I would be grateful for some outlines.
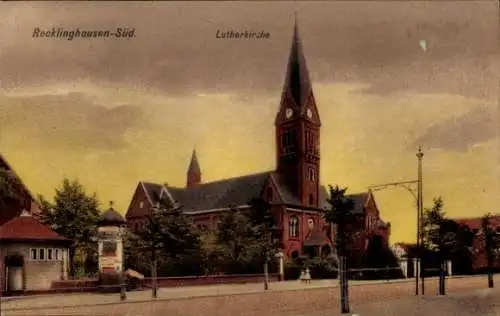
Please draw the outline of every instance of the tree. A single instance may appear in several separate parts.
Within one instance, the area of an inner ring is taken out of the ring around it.
[[[498,250],[500,247],[500,236],[496,231],[492,229],[491,224],[491,214],[488,213],[483,216],[481,222],[482,237],[487,261],[488,287],[493,288],[494,287],[493,272],[493,265],[495,260],[498,256]]]
[[[255,239],[259,242],[257,244],[260,248],[261,260],[264,260],[264,278],[265,282],[264,285],[266,291],[268,288],[268,274],[270,258],[276,257],[279,247],[279,237],[278,239],[275,232],[278,232],[276,220],[271,211],[271,208],[269,203],[261,198],[254,198],[249,201],[250,209],[250,217],[255,235]]]
[[[346,258],[347,254],[347,247],[351,240],[350,233],[348,230],[348,225],[353,224],[358,220],[358,216],[353,212],[354,206],[353,200],[344,196],[348,188],[340,188],[337,186],[329,186],[329,197],[328,202],[331,207],[325,211],[324,216],[326,222],[336,226],[335,243],[340,259],[340,275],[341,297],[341,313],[349,313],[348,289],[347,266],[347,262]]]
[[[433,254],[436,254],[439,264],[439,291],[440,295],[445,295],[445,290],[446,262],[452,258],[453,254],[457,252],[461,235],[460,226],[454,221],[446,218],[446,215],[443,209],[443,202],[441,197],[433,199],[433,207],[429,208],[424,211],[423,225],[424,229],[424,247]]]
[[[45,224],[50,225],[53,230],[73,241],[72,245],[69,252],[69,257],[71,269],[71,275],[75,274],[75,255],[81,253],[83,257],[83,261],[89,257],[94,257],[97,250],[97,222],[100,216],[99,203],[95,192],[91,195],[87,195],[85,188],[78,180],[72,180],[64,179],[60,188],[56,188],[53,203],[46,200],[43,196],[39,196],[39,200],[41,208],[41,221]]]
[[[161,207],[162,221],[160,230],[162,247],[161,253],[166,257],[169,270],[175,275],[198,275],[203,272],[201,265],[201,260],[202,246],[200,232],[194,228],[192,221],[184,214],[180,205],[166,203],[162,203]]]
[[[398,260],[392,250],[388,246],[382,236],[376,235],[371,237],[366,250],[363,256],[363,267],[374,269],[374,270],[364,273],[364,276],[370,279],[389,278],[402,278],[403,276],[401,270],[376,270],[389,267],[392,268],[399,268]]]
[[[256,235],[250,218],[235,208],[231,208],[226,213],[222,215],[217,226],[216,237],[216,242],[222,247],[223,253],[223,264],[225,272],[240,273],[254,263],[255,258],[260,256],[259,252],[256,246],[258,243],[256,239]]]
[[[168,200],[161,200],[152,210],[150,214],[146,217],[147,223],[145,230],[139,232],[138,235],[140,240],[137,242],[142,262],[150,262],[151,273],[153,281],[153,297],[157,297],[157,282],[158,270],[163,275],[174,275],[199,274],[202,268],[201,263],[202,258],[201,253],[201,246],[200,235],[194,228],[190,220],[182,211],[182,207],[176,203]]]
[[[146,217],[147,223],[145,229],[139,232],[138,235],[140,239],[139,247],[143,256],[143,260],[149,257],[152,280],[152,294],[153,298],[157,298],[157,279],[158,261],[157,263],[158,252],[163,248],[163,229],[162,225],[168,210],[160,207],[159,203],[156,208],[155,206]]]

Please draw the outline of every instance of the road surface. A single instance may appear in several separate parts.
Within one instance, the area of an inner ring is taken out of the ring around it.
[[[269,291],[263,291],[263,284],[223,285],[174,288],[165,288],[160,290],[158,299],[151,301],[151,291],[134,292],[128,293],[126,302],[119,302],[119,294],[69,294],[19,298],[2,299],[2,316],[33,315],[86,315],[147,316],[192,316],[199,315],[230,316],[239,315],[243,316],[266,315],[274,316],[303,315],[319,316],[323,312],[332,314],[339,310],[339,291],[337,281],[319,280],[307,285],[296,281],[271,283]],[[350,299],[353,310],[358,309],[366,314],[366,310],[376,309],[378,313],[369,315],[378,315],[379,310],[384,311],[381,315],[389,315],[384,310],[394,302],[412,302],[415,298],[413,281],[391,281],[351,282],[350,291]],[[486,277],[451,278],[447,281],[448,294],[452,295],[485,289],[487,285]],[[436,299],[437,287],[437,279],[426,279],[426,296],[420,299]],[[405,316],[414,315],[407,312]]]

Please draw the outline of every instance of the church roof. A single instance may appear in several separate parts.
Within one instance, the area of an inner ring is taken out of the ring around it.
[[[253,174],[201,184],[195,187],[187,188],[179,188],[169,187],[167,188],[175,200],[181,204],[185,212],[199,212],[205,210],[207,211],[219,209],[224,209],[233,206],[238,206],[247,205],[252,197],[260,196],[262,190],[271,172],[263,172],[261,173]]]
[[[297,22],[295,22],[292,42],[288,62],[286,76],[283,90],[284,94],[290,93],[293,100],[299,108],[305,105],[309,96],[312,91],[312,85],[310,79],[299,34]]]
[[[233,206],[237,207],[247,205],[252,198],[260,196],[264,187],[270,176],[276,185],[279,194],[284,204],[292,206],[302,206],[300,200],[292,194],[279,174],[273,171],[258,173],[201,184],[195,187],[184,188],[180,188],[148,182],[142,182],[148,196],[152,203],[155,204],[160,201],[160,197],[169,197],[162,193],[162,189],[170,195],[174,201],[182,205],[184,212],[189,213],[199,213],[210,212],[227,208]],[[327,196],[327,190],[321,185],[320,194],[320,207],[324,209],[329,204],[326,202]]]
[[[196,153],[196,152],[195,148],[192,153],[192,155],[190,163],[188,169],[188,173],[197,173],[197,174],[201,173],[201,168],[200,168]]]
[[[0,226],[0,241],[70,241],[70,240],[60,235],[47,226],[41,223],[30,215],[28,212],[24,211],[20,216],[16,217]]]

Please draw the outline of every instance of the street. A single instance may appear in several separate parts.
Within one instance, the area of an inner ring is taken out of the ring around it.
[[[128,293],[127,302],[119,302],[119,294],[70,294],[8,299],[2,299],[2,316],[29,315],[114,315],[121,316],[152,315],[187,316],[204,315],[229,316],[240,315],[244,316],[263,315],[275,316],[308,315],[336,315],[339,310],[338,286],[335,280],[317,280],[308,285],[295,281],[271,283],[269,291],[264,291],[262,284],[222,285],[160,289],[158,300],[151,301],[150,291]],[[471,300],[469,296],[457,302],[472,302],[461,309],[468,311],[476,308],[473,302],[476,296],[484,294],[487,286],[486,277],[482,276],[461,278],[450,278],[447,283],[449,298],[436,297],[437,289],[437,279],[426,279],[426,296],[417,298],[414,294],[414,284],[413,280],[393,281],[352,281],[350,288],[351,310],[361,315],[389,315],[403,312],[409,315],[424,315],[427,304],[438,309],[442,307],[456,308],[457,304],[452,298],[456,295],[473,295]],[[481,300],[488,300],[490,296],[483,296]]]

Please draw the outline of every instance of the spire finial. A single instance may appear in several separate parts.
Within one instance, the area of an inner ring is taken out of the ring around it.
[[[112,209],[113,207],[114,201],[110,200],[112,201],[109,201],[109,208]]]
[[[296,10],[294,12],[294,35],[296,41],[298,38],[298,14]]]

